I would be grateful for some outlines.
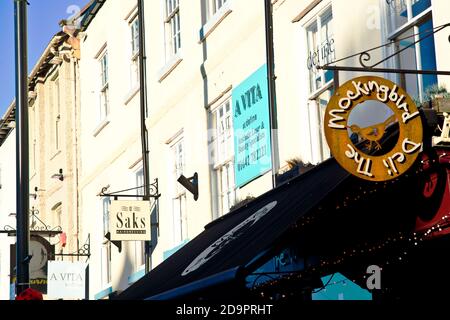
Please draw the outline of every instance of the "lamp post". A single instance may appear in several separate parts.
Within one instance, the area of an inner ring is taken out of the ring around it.
[[[279,165],[278,132],[276,101],[275,72],[274,69],[274,52],[273,29],[273,19],[272,0],[265,0],[265,25],[266,47],[267,71],[269,102],[269,107],[271,148],[272,170],[272,185],[274,189],[277,184],[277,176]]]
[[[16,208],[17,212],[16,219],[17,223],[16,268],[17,272],[16,289],[16,294],[19,294],[30,286],[29,265],[30,258],[29,253],[29,242],[30,238],[29,227],[29,148],[28,125],[28,65],[27,61],[28,57],[27,44],[27,0],[14,0],[15,30],[15,61],[16,75],[15,79],[16,85]]]

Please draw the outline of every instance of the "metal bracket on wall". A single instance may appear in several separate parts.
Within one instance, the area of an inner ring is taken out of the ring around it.
[[[76,251],[72,253],[64,254],[66,253],[56,253],[52,255],[51,255],[50,259],[53,260],[54,260],[55,257],[85,257],[88,259],[89,259],[91,255],[90,248],[90,234],[89,234],[86,241],[81,248]]]
[[[335,85],[337,88],[339,85],[338,71],[359,72],[384,73],[409,74],[448,75],[450,75],[450,71],[426,70],[403,69],[375,68],[384,62],[399,55],[406,50],[414,46],[421,41],[428,38],[450,26],[450,22],[437,27],[427,30],[383,44],[351,55],[321,66],[317,66],[317,69],[320,69],[334,71]],[[372,58],[370,53],[377,50],[396,44],[411,38],[412,38],[415,40],[403,48],[389,55],[385,58],[374,63],[368,64]],[[361,67],[355,67],[337,66],[336,63],[350,59],[358,56],[359,63]],[[418,35],[418,40],[414,39]],[[450,36],[449,41],[450,43]]]
[[[48,225],[38,217],[39,211],[33,207],[30,211],[30,234],[52,237],[62,233],[62,226],[52,227]],[[0,229],[0,234],[5,232],[9,236],[16,236],[16,229],[9,225],[5,225],[2,231]]]
[[[147,197],[144,195],[137,194],[132,195],[128,194],[121,194],[119,193],[135,190],[146,187],[144,184],[143,186],[135,187],[118,191],[114,192],[111,192],[107,193],[107,191],[109,187],[104,187],[98,195],[98,196],[103,197],[113,197],[116,201],[119,197],[132,198],[143,198],[143,200],[150,200],[148,199],[144,199]],[[152,198],[157,199],[162,195],[159,193],[158,186],[158,179],[155,179],[153,183],[149,185],[150,191],[149,198]]]

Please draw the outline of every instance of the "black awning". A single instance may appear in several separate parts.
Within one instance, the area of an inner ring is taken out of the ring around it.
[[[235,268],[244,266],[249,263],[262,252],[270,248],[272,244],[284,234],[287,229],[298,221],[304,215],[319,204],[324,198],[347,178],[349,174],[337,164],[334,159],[330,159],[298,177],[264,194],[248,204],[207,225],[204,232],[199,235],[141,279],[114,298],[128,300],[161,297],[162,293],[173,293],[175,288],[185,292],[192,283],[198,283],[201,279],[211,283],[221,280],[213,279],[215,275],[224,275],[235,274]]]

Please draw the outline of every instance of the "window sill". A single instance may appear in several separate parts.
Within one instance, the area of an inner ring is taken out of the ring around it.
[[[137,87],[132,88],[125,98],[125,100],[124,104],[127,105],[128,105],[131,100],[135,97],[140,90],[140,86],[135,86]]]
[[[130,285],[136,282],[145,275],[145,265],[143,270],[140,266],[140,270],[134,273],[128,277],[128,284]]]
[[[94,131],[93,134],[94,137],[97,137],[100,133],[110,122],[108,118],[107,118],[103,120],[97,127]]]
[[[183,60],[179,52],[178,54],[174,55],[166,64],[163,68],[161,68],[158,74],[159,79],[159,83],[161,83],[164,79],[168,77],[168,76],[181,62]]]
[[[232,11],[231,6],[231,1],[228,1],[222,6],[218,12],[216,12],[200,30],[200,39],[199,43],[203,43],[206,39],[217,27]]]

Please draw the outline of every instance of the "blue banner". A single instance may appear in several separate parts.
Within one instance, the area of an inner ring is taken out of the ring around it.
[[[236,186],[240,187],[269,171],[272,167],[271,158],[270,127],[269,104],[267,74],[267,66],[265,64],[233,90],[232,94],[233,110],[234,143],[235,157],[235,176]]]

